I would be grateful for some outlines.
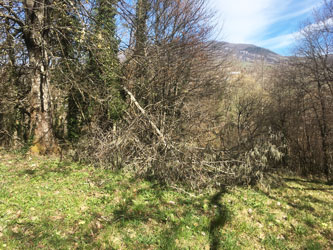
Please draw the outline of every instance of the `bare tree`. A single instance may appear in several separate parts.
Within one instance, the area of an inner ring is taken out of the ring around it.
[[[200,87],[200,76],[212,60],[209,54],[209,44],[208,40],[212,29],[210,22],[212,15],[206,10],[206,1],[182,1],[139,0],[131,11],[127,2],[121,2],[121,13],[129,30],[128,34],[132,34],[129,40],[130,44],[125,49],[127,60],[123,65],[124,83],[147,112],[152,115],[161,131],[176,129],[175,122],[179,118],[185,98],[194,93],[192,89]]]
[[[333,28],[332,24],[333,12],[333,1],[325,1],[324,6],[320,9],[315,11],[313,20],[306,23],[301,32],[301,39],[298,48],[298,55],[300,59],[298,60],[297,65],[303,77],[301,78],[303,82],[302,86],[308,97],[317,125],[321,142],[322,158],[321,165],[324,170],[328,180],[330,180],[333,176],[333,169],[331,155],[331,150],[330,146],[332,142],[332,121],[333,115],[332,111],[333,107],[332,105],[333,99],[332,84],[333,76],[331,59],[333,50]]]
[[[315,10],[313,18],[305,23],[300,31],[300,36],[296,47],[297,55],[280,66],[275,72],[271,81],[274,85],[271,95],[272,101],[272,111],[271,124],[274,129],[282,133],[284,140],[288,147],[287,159],[291,168],[304,174],[315,173],[324,173],[328,181],[332,180],[332,144],[333,140],[332,127],[333,116],[332,67],[332,58],[333,38],[332,33],[333,29],[332,22],[332,1],[325,1],[322,8]]]

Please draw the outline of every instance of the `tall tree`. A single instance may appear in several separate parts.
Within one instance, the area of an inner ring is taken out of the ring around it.
[[[332,24],[333,12],[333,0],[325,1],[321,9],[315,10],[313,18],[305,25],[301,31],[301,39],[298,48],[298,54],[299,58],[297,65],[300,71],[303,83],[302,87],[306,93],[307,97],[310,101],[310,106],[318,128],[322,155],[321,153],[322,160],[319,162],[327,177],[328,181],[333,181],[333,163],[330,154],[331,150],[330,146],[333,141],[332,113],[333,93],[333,73],[332,68],[333,38],[333,28]]]
[[[288,144],[288,153],[289,163],[294,169],[296,165],[303,174],[316,173],[324,173],[328,181],[332,181],[333,177],[332,147],[333,139],[333,104],[333,73],[332,69],[333,63],[332,59],[333,47],[333,28],[332,24],[333,12],[333,1],[329,0],[324,2],[321,8],[314,11],[313,17],[304,24],[300,31],[299,39],[296,48],[296,56],[292,58],[278,69],[273,81],[275,81],[275,86],[272,97],[277,115],[272,116],[272,127],[280,131]]]
[[[95,93],[95,98],[91,99],[91,105],[94,105],[92,115],[99,125],[105,128],[115,125],[116,121],[120,118],[123,107],[123,99],[120,93],[119,76],[119,68],[118,51],[119,41],[117,38],[116,15],[117,0],[98,0],[94,7],[95,13],[93,17],[94,23],[92,26],[92,32],[89,36],[91,37],[89,47],[88,45],[89,55],[89,61],[87,66],[88,74],[94,81],[93,88],[91,93]]]
[[[31,127],[33,131],[34,139],[34,144],[37,148],[36,150],[43,153],[51,151],[55,144],[52,126],[50,87],[50,78],[49,71],[50,57],[48,48],[50,35],[51,21],[51,13],[54,2],[49,0],[37,1],[32,0],[18,1],[8,1],[2,0],[0,3],[0,18],[4,18],[10,20],[12,25],[8,28],[15,33],[21,33],[23,38],[26,51],[28,51],[30,76],[31,80],[30,103]]]

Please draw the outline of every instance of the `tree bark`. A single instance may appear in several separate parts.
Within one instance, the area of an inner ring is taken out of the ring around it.
[[[51,153],[56,148],[52,125],[50,88],[49,65],[49,60],[47,50],[48,32],[47,28],[48,16],[48,1],[37,1],[27,0],[24,1],[27,27],[24,31],[24,38],[29,57],[29,67],[31,71],[31,90],[30,94],[31,122],[31,127],[33,138],[33,144],[31,148],[31,152],[39,154]]]

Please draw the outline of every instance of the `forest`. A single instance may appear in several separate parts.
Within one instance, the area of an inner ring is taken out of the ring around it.
[[[273,63],[260,56],[250,63],[241,62],[226,48],[227,44],[216,40],[217,28],[214,11],[210,8],[207,0],[0,0],[0,249],[141,249],[329,249],[333,246],[332,203],[333,163],[333,0],[325,0],[301,26],[294,44],[294,53]]]
[[[295,55],[274,65],[257,62],[254,70],[233,77],[230,73],[235,67],[240,67],[231,55],[214,47],[214,13],[207,6],[207,0],[148,0],[128,1],[124,0],[50,1],[2,1],[0,3],[1,54],[0,63],[0,143],[4,148],[22,150],[28,153],[46,155],[58,155],[113,170],[125,168],[139,175],[159,180],[164,183],[181,183],[193,188],[234,184],[253,184],[262,179],[266,173],[285,171],[304,176],[314,175],[325,176],[328,182],[332,181],[333,141],[332,127],[333,111],[332,25],[333,1],[326,1],[323,7],[314,11],[313,18],[306,21],[300,31],[300,37],[295,43]]]

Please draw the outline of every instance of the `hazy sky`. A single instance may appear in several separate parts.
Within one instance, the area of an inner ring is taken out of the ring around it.
[[[218,39],[235,43],[249,43],[264,47],[272,50],[283,55],[288,55],[291,53],[290,49],[294,41],[295,35],[299,29],[301,23],[311,16],[313,8],[320,6],[323,0],[210,0],[212,8],[217,11],[217,16],[219,25],[223,25],[222,32]]]

